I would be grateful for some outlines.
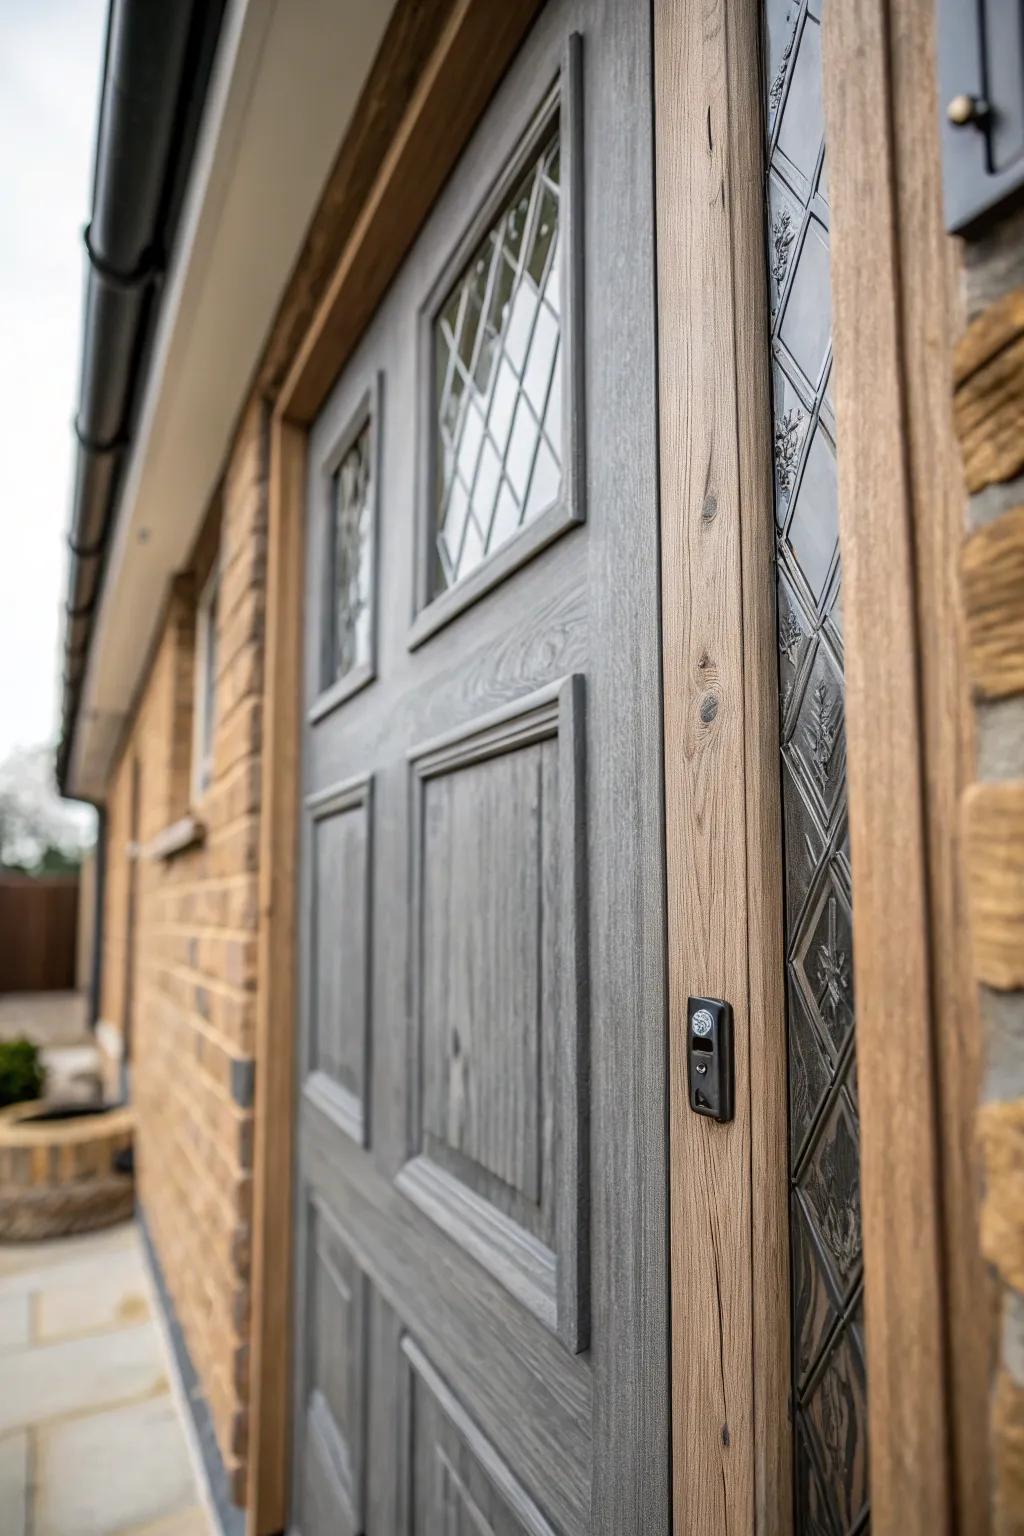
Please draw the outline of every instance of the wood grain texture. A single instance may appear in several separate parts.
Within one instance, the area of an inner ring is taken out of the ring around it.
[[[759,1535],[789,1530],[792,1520],[789,1211],[787,1165],[788,1105],[779,728],[779,665],[775,572],[768,294],[766,263],[762,122],[763,96],[758,75],[748,64],[757,55],[761,17],[757,0],[726,4],[728,62],[730,171],[737,396],[736,414],[739,461],[745,752],[747,898],[747,958],[749,981],[752,1227],[752,1273],[755,1457],[755,1530]]]
[[[890,66],[893,85],[893,160],[900,242],[899,283],[902,363],[906,380],[906,425],[920,668],[934,1036],[936,1044],[947,1339],[956,1506],[976,1536],[984,1536],[988,1511],[987,1362],[995,1319],[988,1304],[989,1280],[978,1242],[980,1183],[974,1120],[982,1072],[982,1031],[966,936],[967,911],[957,834],[960,798],[974,767],[973,717],[960,638],[962,631],[957,565],[962,540],[964,491],[958,448],[951,428],[948,368],[943,363],[964,323],[960,247],[944,233],[935,48],[936,9],[932,0],[905,0],[890,10]]]
[[[993,699],[1024,692],[1024,507],[1016,507],[975,531],[965,542],[960,559],[967,661],[974,690],[979,697]]]
[[[657,341],[651,7],[612,0],[589,0],[575,9],[576,26],[584,32],[583,218],[578,227],[585,251],[587,523],[562,542],[586,541],[591,655],[587,682],[589,947],[592,1326],[595,1395],[591,1517],[593,1536],[664,1532],[669,1524],[670,1471],[667,1134],[667,1029],[659,561]],[[623,131],[624,104],[632,126]]]
[[[348,1238],[358,1266],[370,1279],[371,1290],[399,1315],[403,1328],[428,1346],[432,1362],[463,1405],[472,1405],[472,1416],[484,1436],[496,1446],[527,1487],[544,1489],[545,1508],[556,1529],[570,1536],[587,1536],[590,1531],[590,1437],[593,1379],[586,1357],[569,1355],[559,1340],[521,1307],[510,1307],[506,1288],[452,1243],[441,1239],[429,1215],[414,1204],[348,1138],[341,1142],[317,1106],[302,1104],[303,1171],[316,1197],[329,1209]],[[371,1478],[394,1478],[395,1418],[391,1417],[370,1470]],[[394,1361],[376,1355],[372,1399],[378,1389],[386,1391]],[[509,1413],[509,1402],[524,1405],[521,1412]]]
[[[587,933],[586,826],[582,813],[584,772],[583,677],[563,679],[514,705],[408,751],[414,779],[413,890],[415,1062],[412,1086],[413,1146],[454,1176],[445,1182],[412,1165],[400,1175],[409,1197],[429,1206],[446,1231],[463,1241],[577,1352],[588,1343],[587,1027],[585,997]],[[445,1188],[456,1198],[445,1211]]]
[[[368,1099],[372,1045],[369,959],[373,881],[373,816],[372,777],[364,777],[335,786],[307,800],[308,878],[303,896],[308,905],[308,948],[301,953],[299,964],[308,970],[310,1022],[302,1074],[314,1072],[316,1084],[349,1134],[362,1144],[369,1142]]]
[[[400,0],[272,330],[256,386],[277,399],[271,441],[262,797],[256,1060],[276,1067],[257,1072],[254,1180],[249,1471],[246,1518],[249,1536],[266,1536],[283,1528],[287,1513],[291,1305],[291,1167],[294,1115],[293,1047],[296,992],[297,857],[295,828],[298,815],[306,447],[304,429],[382,295],[532,19],[540,0],[495,10],[483,0]]]
[[[288,1490],[288,1427],[290,1411],[291,1201],[297,870],[295,831],[298,805],[301,708],[301,631],[297,621],[303,594],[305,433],[275,415],[271,426],[266,631],[261,799],[255,1122],[250,1399],[249,1410],[251,1445],[246,1513],[248,1536],[270,1536],[285,1525]]]
[[[978,980],[1001,990],[1024,987],[1024,780],[974,783],[964,796],[964,858],[968,892],[975,973]]]
[[[778,761],[766,301],[757,55],[760,8],[752,3],[708,8],[691,0],[656,0],[655,56],[666,817],[669,916],[673,1498],[677,1531],[736,1533],[785,1531],[791,1520],[791,1481],[786,1410],[789,1390],[784,1018]],[[725,1127],[691,1115],[687,1107],[685,1048],[687,994],[726,996],[735,1014],[736,1117]]]
[[[951,1480],[944,1349],[940,1182],[935,1130],[936,1071],[933,1032],[920,692],[904,362],[900,347],[899,237],[892,141],[891,16],[887,0],[865,0],[859,7],[828,7],[824,23],[824,81],[832,220],[832,285],[838,443],[840,542],[843,563],[849,789],[866,1301],[872,1522],[877,1530],[939,1536],[951,1530]],[[878,654],[881,634],[886,636],[884,663]]]
[[[330,387],[331,395],[310,434],[310,465],[337,403],[375,368],[385,372],[379,671],[377,681],[305,731],[302,783],[309,790],[367,772],[374,773],[374,898],[372,1147],[358,1148],[317,1099],[301,1095],[297,1179],[330,1205],[371,1285],[371,1330],[386,1340],[388,1309],[400,1317],[474,1423],[558,1530],[606,1536],[666,1530],[668,1493],[663,832],[661,814],[654,272],[649,13],[613,0],[559,0],[547,6],[419,233],[411,259],[379,279],[392,285],[360,333],[343,329],[313,361],[322,374],[306,397],[284,390],[280,409],[302,413]],[[588,1356],[578,1357],[395,1183],[409,1156],[409,912],[412,818],[407,752],[418,742],[454,731],[578,669],[587,673],[588,811],[566,799],[560,730],[557,798],[587,844],[588,868],[574,868],[573,904],[585,874],[589,891],[585,986],[595,1045],[592,1079],[579,1085],[591,1103],[590,1224],[574,1241],[594,1254],[594,1335]],[[409,491],[414,484],[415,316],[426,289],[420,283],[484,196],[567,54],[567,38],[581,22],[586,28],[587,175],[583,210],[588,267],[602,274],[604,302],[588,304],[584,366],[589,417],[587,472],[595,514],[414,649],[409,647]],[[382,1530],[395,1530],[391,1446],[400,1411],[393,1352],[375,1356],[370,1413],[385,1432],[370,1442],[369,1503]],[[526,8],[481,7],[487,14],[459,77],[442,69],[434,111],[458,118],[489,67],[495,35],[526,25]],[[623,99],[634,104],[636,131],[623,135],[617,113]],[[314,604],[306,600],[307,651],[316,647]],[[442,174],[433,160],[419,171],[427,180]],[[391,212],[401,230],[407,210],[397,202]],[[305,513],[296,487],[292,512]]]
[[[312,1529],[361,1530],[365,1519],[366,1481],[363,1443],[370,1386],[366,1364],[368,1280],[355,1263],[347,1243],[321,1203],[309,1201],[300,1229],[307,1248],[305,1305],[310,1366],[310,1402],[309,1429],[299,1453],[307,1500],[311,1493],[322,1518],[308,1521]]]
[[[419,1347],[406,1336],[401,1345],[409,1369],[406,1383],[410,1398],[408,1409],[412,1432],[406,1439],[405,1452],[414,1447],[410,1465],[402,1467],[402,1481],[407,1500],[402,1527],[407,1536],[414,1536],[426,1515],[440,1528],[447,1526],[488,1533],[492,1536],[556,1536],[554,1529],[506,1464],[498,1450],[481,1433]]]
[[[312,418],[375,310],[538,9],[539,0],[520,0],[519,4],[496,7],[483,0],[454,0],[447,20],[424,66],[369,189],[352,217],[351,232],[314,315],[302,335],[281,390],[286,414],[306,422]]]

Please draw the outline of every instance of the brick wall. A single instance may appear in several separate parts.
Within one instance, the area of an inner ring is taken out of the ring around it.
[[[217,506],[202,533],[189,572],[178,578],[170,591],[163,630],[109,788],[102,1018],[120,1033],[124,1028],[132,768],[137,759],[140,797],[131,1019],[131,1092],[137,1111],[136,1165],[140,1197],[185,1341],[208,1402],[232,1498],[243,1501],[245,1482],[253,1117],[254,1039],[266,509],[266,423],[262,408],[254,403],[241,422]],[[218,553],[221,573],[217,620],[217,673],[212,777],[198,804],[191,804],[192,709],[196,596]],[[203,841],[159,858],[146,845],[191,812],[205,829]]]
[[[1024,359],[1024,211],[1019,210],[965,245],[968,326],[954,357],[954,410],[969,495],[962,569],[967,664],[976,703],[977,777],[964,800],[964,859],[971,910],[972,954],[986,1036],[986,1067],[978,1125],[986,1181],[981,1217],[982,1248],[992,1271],[1000,1312],[991,1401],[992,1536],[1022,1536],[1024,1525]]]

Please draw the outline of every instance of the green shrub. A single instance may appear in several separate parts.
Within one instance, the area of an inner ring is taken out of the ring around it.
[[[45,1075],[39,1048],[27,1039],[18,1039],[11,1041],[0,1041],[0,1107],[41,1097]]]

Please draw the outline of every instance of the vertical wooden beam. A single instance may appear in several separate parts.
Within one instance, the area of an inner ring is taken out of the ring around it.
[[[975,1113],[981,1087],[983,1035],[971,969],[965,891],[957,845],[959,804],[974,771],[974,733],[965,663],[959,640],[962,624],[957,576],[964,520],[965,488],[951,417],[948,357],[964,323],[959,244],[945,234],[941,181],[934,0],[903,0],[891,8],[889,47],[892,88],[892,137],[899,252],[899,283],[918,643],[932,977],[933,1023],[936,1056],[939,1158],[942,1199],[946,1339],[949,1364],[948,1396],[952,1436],[952,1493],[960,1528],[979,1536],[989,1529],[988,1370],[994,1321],[990,1279],[979,1242],[980,1185]]]
[[[872,1516],[874,1530],[913,1536],[941,1536],[952,1529],[942,1270],[941,1199],[937,1131],[928,866],[910,455],[901,305],[898,194],[895,182],[890,48],[891,18],[888,0],[861,0],[861,4],[827,6],[824,25],[824,83],[828,138],[841,551],[843,560],[848,763],[862,1175]]]
[[[788,1226],[786,1196],[786,1109],[775,623],[759,46],[758,0],[654,0],[663,626],[670,1017],[670,1135],[674,1518],[676,1532],[777,1534],[792,1526],[788,1427]],[[693,1115],[688,1107],[685,1052],[687,995],[700,993],[728,998],[735,1015],[736,1116],[724,1127]]]
[[[747,958],[749,980],[755,1497],[755,1532],[762,1536],[791,1530],[793,1518],[791,1396],[788,1091],[779,720],[779,661],[776,601],[774,486],[767,261],[760,0],[727,0],[734,301],[736,309],[736,411],[741,501],[742,606],[745,735]]]
[[[293,1026],[296,965],[297,806],[299,802],[301,729],[301,616],[303,598],[305,431],[275,413],[271,427],[265,665],[261,778],[261,799],[254,1179],[247,1529],[251,1536],[266,1536],[284,1529],[287,1521],[288,1431],[292,1405],[290,1382],[291,1286],[291,1201],[294,1056]]]

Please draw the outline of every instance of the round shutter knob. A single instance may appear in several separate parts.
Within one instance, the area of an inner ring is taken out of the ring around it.
[[[952,125],[960,127],[977,122],[987,115],[988,107],[984,100],[966,93],[959,93],[949,103],[946,110],[947,119]]]

